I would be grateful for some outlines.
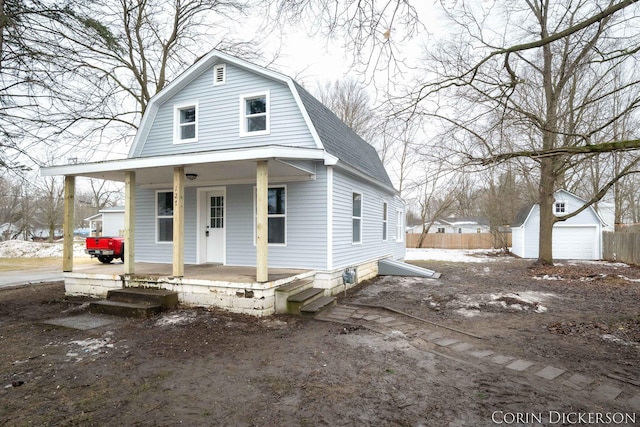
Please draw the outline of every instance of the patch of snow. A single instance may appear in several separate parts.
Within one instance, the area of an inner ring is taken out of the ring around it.
[[[287,322],[281,320],[275,319],[266,319],[262,321],[263,325],[269,328],[278,329],[282,329],[286,327],[287,326]]]
[[[196,318],[196,314],[189,312],[179,312],[181,313],[167,314],[162,316],[155,322],[157,326],[167,326],[172,325],[172,326],[192,323]]]
[[[407,336],[401,331],[397,330],[392,330],[391,332],[386,335],[385,335],[384,339],[385,341],[389,341],[406,340]]]
[[[532,311],[536,313],[543,313],[548,311],[547,307],[541,303],[551,298],[558,298],[557,294],[534,291],[523,291],[516,293],[482,294],[468,295],[457,295],[455,299],[446,304],[450,307],[458,307],[455,312],[466,317],[473,317],[488,314],[483,312],[483,308],[490,307],[513,311]]]
[[[640,344],[633,342],[624,340],[612,334],[604,334],[600,336],[602,340],[625,346],[632,346],[640,348]]]
[[[423,248],[418,249],[414,248],[407,248],[406,250],[405,261],[445,261],[458,262],[479,263],[499,260],[505,260],[505,258],[499,258],[486,256],[487,249],[471,250],[441,249]]]
[[[533,278],[536,280],[547,280],[552,281],[561,280],[563,279],[559,276],[555,275],[548,275],[546,274],[542,276],[534,276]]]
[[[10,240],[8,241],[0,242],[0,258],[32,258],[59,257],[63,256],[63,243],[49,243],[33,242],[18,240]],[[80,243],[74,243],[74,257],[90,257],[84,252],[85,248],[84,242]]]
[[[617,277],[618,277],[625,280],[632,282],[640,282],[640,279],[632,279],[622,275],[618,275]]]
[[[111,342],[111,338],[107,336],[100,338],[91,338],[84,340],[71,341],[69,344],[80,347],[74,351],[70,351],[65,355],[70,358],[75,358],[77,362],[83,359],[82,355],[96,355],[102,352],[106,352],[110,348],[114,348],[114,344]]]
[[[484,314],[479,309],[479,308],[475,309],[461,308],[455,311],[455,312],[465,317],[470,318],[480,316]]]
[[[628,268],[630,265],[623,263],[619,262],[615,262],[596,260],[568,260],[567,263],[572,266],[578,266],[582,264],[596,265],[603,266],[615,267]],[[559,266],[563,264],[557,263],[555,264]]]

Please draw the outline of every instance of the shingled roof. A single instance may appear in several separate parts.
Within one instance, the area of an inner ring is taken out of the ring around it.
[[[393,185],[375,149],[358,135],[331,111],[294,80],[295,87],[317,133],[326,151],[348,165],[353,167],[371,177],[392,188]]]

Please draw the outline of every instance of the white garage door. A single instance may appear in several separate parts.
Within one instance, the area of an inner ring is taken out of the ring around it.
[[[596,259],[596,247],[597,241],[596,237],[597,227],[554,227],[553,234],[553,259]]]

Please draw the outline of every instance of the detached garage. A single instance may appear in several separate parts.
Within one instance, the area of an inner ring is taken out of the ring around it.
[[[605,224],[592,206],[566,221],[555,223],[553,231],[553,259],[586,259],[590,260],[601,259],[602,255],[602,232]],[[512,251],[515,255],[525,258],[538,258],[540,209],[538,204],[534,204],[523,209],[519,212],[512,227]],[[574,211],[584,205],[585,201],[565,190],[558,190],[555,194],[554,213],[558,216],[565,215]]]

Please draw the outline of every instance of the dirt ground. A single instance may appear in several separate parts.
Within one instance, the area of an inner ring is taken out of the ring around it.
[[[479,263],[425,262],[425,266],[442,273],[441,279],[376,278],[340,296],[338,312],[355,313],[341,323],[296,316],[250,317],[215,310],[182,308],[150,319],[107,319],[113,323],[85,330],[52,325],[48,320],[87,315],[85,299],[65,297],[61,282],[0,290],[0,426],[88,426],[97,425],[158,426],[361,426],[640,425],[640,268],[601,262],[564,262],[552,268],[533,268],[530,262],[507,257],[488,257]],[[497,354],[535,363],[529,370],[519,371],[489,359]],[[548,365],[563,371],[559,378],[545,379],[535,372]],[[567,387],[570,378],[590,378],[585,387]],[[457,341],[458,349],[434,341],[435,335]],[[361,318],[377,309],[379,322]],[[470,353],[473,348],[493,353],[485,356]],[[393,319],[390,327],[383,327],[383,319]],[[385,306],[396,311],[370,307]]]

